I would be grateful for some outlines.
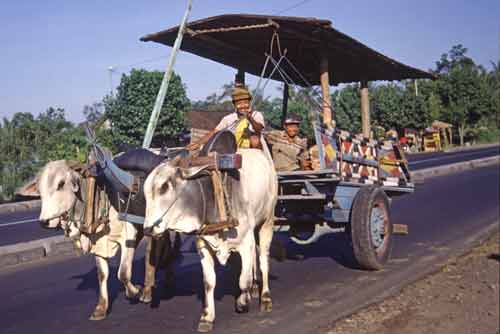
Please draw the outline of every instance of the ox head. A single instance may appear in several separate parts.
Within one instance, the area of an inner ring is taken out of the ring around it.
[[[67,216],[70,211],[75,205],[78,195],[80,180],[80,175],[71,168],[71,162],[63,160],[48,162],[39,175],[37,185],[41,200],[40,224],[46,228],[66,228],[68,223]],[[75,226],[69,233],[70,235],[77,233],[78,229]]]
[[[144,184],[144,191],[146,202],[146,206],[145,221],[144,225],[145,233],[154,236],[159,236],[168,229],[180,232],[189,233],[199,230],[202,224],[199,213],[201,212],[199,197],[195,195],[200,191],[199,185],[195,182],[189,181],[204,174],[206,170],[207,166],[184,168],[179,167],[169,163],[163,163],[156,167],[148,176]]]

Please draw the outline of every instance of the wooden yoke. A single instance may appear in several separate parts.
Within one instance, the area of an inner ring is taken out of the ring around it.
[[[98,188],[96,176],[92,174],[91,169],[96,163],[96,161],[92,159],[89,159],[89,163],[86,167],[87,169],[84,174],[85,182],[85,200],[85,212],[83,220],[83,226],[81,226],[81,230],[86,233],[92,233],[96,232],[97,227],[100,223],[98,220],[101,201],[100,198],[100,191],[98,191]]]
[[[221,176],[220,171],[216,170],[212,170],[210,173],[214,190],[215,201],[217,205],[217,207],[219,214],[219,222],[227,222],[228,219],[225,205],[224,200],[224,190],[222,184],[222,180]]]
[[[85,199],[85,210],[84,223],[81,228],[83,232],[88,233],[92,233],[92,227],[94,224],[95,214],[97,210],[96,205],[97,204],[95,200],[96,198],[96,177],[92,176],[93,175],[89,175],[85,178],[87,179]]]

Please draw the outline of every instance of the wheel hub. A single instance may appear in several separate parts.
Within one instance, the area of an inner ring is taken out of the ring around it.
[[[384,242],[385,232],[385,217],[384,210],[378,207],[373,207],[371,213],[370,221],[371,233],[372,241],[375,248],[377,249],[382,246]]]

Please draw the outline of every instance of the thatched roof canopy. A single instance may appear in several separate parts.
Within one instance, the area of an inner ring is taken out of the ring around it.
[[[312,18],[235,14],[212,17],[195,21],[188,24],[181,49],[200,56],[259,76],[262,70],[265,58],[265,52],[269,53],[271,39],[275,31],[279,34],[281,50],[287,50],[287,56],[311,84],[315,85],[319,84],[319,66],[321,54],[328,56],[330,84],[357,82],[362,81],[416,79],[434,79],[432,74],[400,63],[370,48],[337,30],[332,28],[331,21]],[[179,26],[143,36],[140,41],[153,41],[170,46],[174,44]],[[299,76],[295,74],[291,67],[283,63],[285,69],[297,84],[305,85]],[[274,58],[279,58],[276,43],[273,52]],[[281,81],[281,77],[276,73],[272,78]]]

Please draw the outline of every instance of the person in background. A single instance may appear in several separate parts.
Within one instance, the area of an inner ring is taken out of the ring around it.
[[[284,130],[273,130],[266,135],[267,140],[272,146],[272,155],[276,170],[281,171],[310,170],[311,168],[311,163],[307,147],[307,139],[299,137],[301,118],[297,114],[290,113],[286,118],[283,125]]]

